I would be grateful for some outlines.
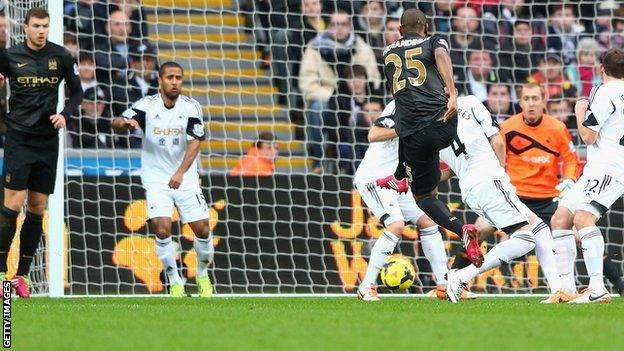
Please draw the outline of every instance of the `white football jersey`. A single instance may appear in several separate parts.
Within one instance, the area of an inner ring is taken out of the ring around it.
[[[181,95],[178,98],[174,106],[170,109],[165,106],[160,94],[148,96],[136,102],[127,110],[123,113],[123,117],[137,120],[143,132],[141,160],[142,164],[141,178],[143,185],[167,186],[173,174],[177,171],[183,160],[187,147],[187,141],[194,139],[204,140],[205,136],[202,111],[200,104],[194,99]],[[184,175],[180,190],[199,186],[199,175],[195,161]]]
[[[498,125],[484,105],[474,95],[470,95],[457,98],[458,112],[458,121],[457,134],[451,146],[440,151],[440,159],[450,167],[459,179],[459,183],[462,194],[467,194],[472,187],[481,182],[491,180],[505,180],[509,179],[490,145],[489,138],[499,132]]]
[[[399,140],[397,136],[396,138],[390,140],[370,143],[365,155],[355,173],[353,183],[371,183],[378,179],[394,173],[398,165],[399,159]],[[395,103],[393,99],[385,108],[380,116],[374,123],[377,127],[394,128],[395,122],[393,118],[395,110]]]
[[[587,145],[587,163],[584,169],[584,173],[590,173],[595,172],[606,173],[614,177],[624,184],[624,81],[620,80],[615,80],[592,88],[590,96],[590,104],[584,120],[583,125],[592,130],[599,133],[597,139],[592,145]]]

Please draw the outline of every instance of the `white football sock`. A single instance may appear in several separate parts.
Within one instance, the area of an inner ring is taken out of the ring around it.
[[[178,272],[176,261],[176,248],[170,236],[169,238],[163,239],[156,238],[156,248],[158,257],[162,263],[164,272],[165,272],[170,284],[177,283],[182,283],[182,280]]]
[[[554,242],[548,225],[541,220],[534,222],[531,227],[535,240],[535,250],[539,264],[550,288],[550,292],[554,293],[558,291],[562,288],[560,279],[555,259],[554,250]]]
[[[214,251],[212,235],[210,234],[208,238],[202,239],[196,236],[193,243],[194,248],[196,252],[197,260],[197,277],[205,277],[208,273],[207,268],[209,264],[213,259],[214,255]]]
[[[387,257],[392,254],[399,240],[395,235],[385,230],[384,232],[376,241],[371,251],[370,257],[365,277],[360,285],[364,288],[376,283],[379,272]]]
[[[422,229],[420,231],[420,239],[423,251],[431,266],[432,271],[435,276],[436,283],[439,285],[445,285],[446,281],[445,276],[448,270],[448,259],[442,238],[437,225],[431,227]]]
[[[458,275],[461,281],[467,283],[479,274],[501,265],[502,263],[506,263],[513,259],[524,255],[534,249],[535,243],[532,232],[528,231],[518,231],[511,235],[510,239],[502,242],[494,246],[484,257],[484,261],[481,267],[478,268],[472,264],[458,271]]]
[[[603,259],[605,247],[604,240],[599,228],[595,226],[591,226],[579,230],[579,234],[581,238],[583,255],[587,271],[590,277],[589,288],[598,293],[606,291],[603,278]]]
[[[561,288],[569,293],[576,293],[575,268],[575,262],[577,254],[577,249],[573,230],[553,230],[552,232],[554,244],[555,256],[555,260],[560,278]]]

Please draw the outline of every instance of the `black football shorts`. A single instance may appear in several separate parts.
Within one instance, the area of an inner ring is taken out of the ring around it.
[[[36,135],[24,133],[17,131],[10,131],[6,133],[5,141],[3,171],[3,183],[5,188],[15,190],[30,190],[46,194],[52,194],[54,189],[58,154],[58,147],[59,139],[57,135]]]
[[[440,180],[440,168],[439,151],[451,145],[457,133],[457,118],[454,118],[447,122],[438,121],[413,134],[400,139],[400,150],[406,173],[411,182],[411,189],[413,194],[417,196],[429,193],[437,187]]]

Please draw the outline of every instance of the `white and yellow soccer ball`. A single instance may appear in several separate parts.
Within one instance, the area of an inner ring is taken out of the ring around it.
[[[398,254],[395,254],[388,257],[381,269],[380,276],[384,285],[391,290],[406,290],[412,286],[416,275],[414,266],[409,259],[402,255]]]

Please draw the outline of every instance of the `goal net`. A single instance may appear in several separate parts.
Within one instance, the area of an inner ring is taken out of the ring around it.
[[[209,202],[216,257],[210,273],[217,293],[352,293],[364,276],[371,246],[382,231],[379,220],[370,214],[352,185],[352,173],[366,147],[367,116],[375,114],[375,106],[362,104],[363,100],[345,104],[340,95],[359,89],[366,95],[388,102],[376,61],[390,30],[383,29],[389,18],[401,15],[400,1],[294,1],[194,0],[97,0],[65,2],[64,13],[65,46],[75,54],[87,100],[68,124],[65,142],[65,226],[65,295],[163,294],[167,287],[156,252],[154,236],[148,232],[145,197],[138,176],[140,161],[138,136],[112,133],[109,121],[143,95],[156,93],[156,65],[175,60],[185,68],[184,92],[201,103],[208,133],[200,154],[203,190]],[[557,55],[559,61],[577,60],[575,49],[566,47],[569,38],[578,45],[583,37],[592,37],[599,46],[616,44],[622,35],[606,29],[617,15],[617,3],[582,1],[573,6],[572,23],[559,51],[548,52],[549,25],[570,15],[557,13],[549,7],[560,2],[546,1],[539,5],[517,8],[488,6],[496,1],[483,1],[469,11],[450,1],[421,1],[419,6],[431,18],[430,31],[450,35],[456,82],[462,93],[478,95],[500,120],[516,113],[517,85],[527,80],[538,79],[539,66],[549,53]],[[470,288],[475,292],[521,294],[548,292],[534,253],[476,277]],[[348,13],[352,23],[339,24],[356,29],[341,48],[318,58],[338,61],[314,81],[299,79],[299,75],[314,68],[303,58],[305,46],[317,31],[327,27],[328,15],[336,4]],[[232,170],[268,131],[279,142],[273,175],[241,175]],[[418,230],[408,226],[397,250],[414,262],[419,275],[412,292],[425,293],[435,288],[435,279],[418,243]],[[189,292],[194,292],[196,269],[192,230],[174,212],[174,238],[179,252],[178,263]],[[608,252],[617,269],[622,270],[624,204],[620,200],[600,223],[606,238]],[[456,180],[440,185],[441,196],[460,218],[472,223],[476,216],[462,203]],[[21,20],[33,1],[8,1],[6,12],[9,18],[11,43],[21,42]],[[552,100],[564,101],[582,94],[586,81],[571,77],[548,91]],[[353,68],[338,78],[334,91],[324,92],[311,86],[334,83],[331,76],[340,70],[341,55],[351,56],[363,69]],[[514,44],[514,21],[526,21],[530,26],[528,52]],[[46,292],[46,258],[41,251],[31,273],[41,292]],[[455,234],[443,233],[449,258],[462,249]],[[494,100],[483,81],[505,85],[506,97]],[[576,266],[579,286],[588,282],[580,254]],[[482,243],[486,251],[506,236],[497,234]],[[309,21],[303,12],[310,13],[321,11],[320,22]],[[576,147],[582,157],[584,150],[578,141]],[[359,48],[360,43],[368,43],[370,48]],[[323,94],[322,103],[313,102]]]

